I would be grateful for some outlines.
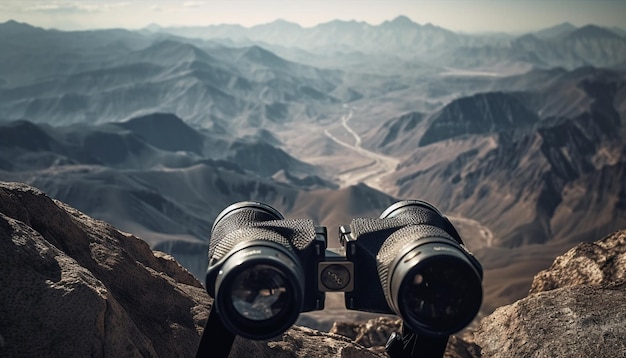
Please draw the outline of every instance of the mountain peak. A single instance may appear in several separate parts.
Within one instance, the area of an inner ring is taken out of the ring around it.
[[[272,22],[258,25],[251,27],[251,29],[257,29],[255,30],[264,29],[279,29],[282,31],[297,31],[302,29],[302,26],[296,23],[290,22],[286,20],[282,19],[277,19]]]
[[[469,97],[464,97],[453,101],[436,113],[431,124],[420,141],[420,146],[428,145],[435,142],[468,134],[485,134],[498,132],[519,127],[529,126],[539,121],[539,117],[513,95],[501,92],[489,92],[476,94]]]
[[[608,29],[594,25],[586,25],[572,32],[567,36],[569,39],[586,38],[610,38],[621,39],[621,37],[614,32]]]
[[[13,27],[17,26],[24,27],[34,27],[26,23],[22,23],[12,19],[0,24],[0,26],[9,26]]]
[[[281,18],[279,18],[272,22],[271,24],[278,25],[287,26],[291,26],[300,28],[302,26],[296,23],[292,22],[291,22]]]
[[[41,28],[37,27],[31,25],[26,23],[22,23],[14,20],[9,20],[3,23],[0,23],[0,31],[6,34],[7,33],[11,34],[21,32],[40,30],[42,30]]]
[[[402,15],[399,16],[390,21],[386,21],[380,26],[390,26],[396,28],[407,28],[416,26],[417,24],[412,21],[411,19],[406,16]]]
[[[162,61],[170,61],[173,63],[181,63],[186,61],[201,60],[207,62],[214,62],[214,59],[208,54],[199,48],[191,44],[177,41],[170,39],[166,39],[164,40],[158,40],[142,51],[145,56],[151,59]]]
[[[283,66],[287,65],[287,61],[273,53],[257,45],[253,45],[248,48],[242,53],[241,58],[270,67]]]
[[[172,151],[185,151],[194,152],[199,154],[202,152],[203,142],[201,135],[192,128],[187,125],[184,121],[175,115],[170,113],[156,113],[130,119],[117,125],[136,133],[147,142],[157,148]]]
[[[535,32],[534,35],[535,37],[547,39],[550,38],[554,38],[568,34],[576,30],[577,27],[568,22],[566,22]]]

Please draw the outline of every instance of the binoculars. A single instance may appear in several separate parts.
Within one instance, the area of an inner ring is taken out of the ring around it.
[[[325,227],[316,227],[310,219],[285,219],[279,211],[268,205],[257,202],[239,202],[228,207],[219,214],[213,225],[208,254],[209,261],[205,285],[224,326],[232,333],[249,339],[262,340],[280,335],[295,323],[300,313],[324,309],[325,292],[343,292],[347,309],[399,315],[405,326],[418,334],[433,337],[447,336],[460,330],[470,323],[476,315],[482,302],[482,267],[473,254],[466,249],[458,233],[449,220],[430,204],[417,200],[397,202],[383,211],[379,218],[354,218],[350,225],[339,227],[340,250],[327,249],[327,231]]]

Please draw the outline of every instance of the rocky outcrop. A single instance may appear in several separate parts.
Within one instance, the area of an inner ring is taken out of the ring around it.
[[[555,260],[551,268],[538,274],[533,281],[531,292],[529,296],[510,305],[499,308],[491,315],[482,320],[475,335],[476,343],[482,348],[482,357],[570,357],[574,356],[621,357],[626,356],[626,262],[626,231],[621,231],[594,243],[586,243],[580,244]]]
[[[550,268],[541,272],[534,277],[530,291],[531,294],[566,287],[582,285],[609,286],[626,280],[626,231],[620,231],[594,243],[581,243],[561,256],[557,257]]]
[[[294,326],[281,336],[269,341],[253,341],[247,340],[237,337],[233,345],[229,358],[243,357],[266,358],[287,358],[310,357],[363,358],[387,357],[383,350],[371,349],[357,344],[351,339],[340,335],[323,332],[304,327]]]
[[[199,282],[168,255],[152,251],[146,243],[136,237],[119,231],[107,224],[93,219],[29,186],[13,183],[0,183],[0,259],[2,263],[0,277],[0,334],[3,338],[0,357],[63,356],[149,356],[158,357],[193,356],[199,341],[199,334],[208,315],[210,301]]]
[[[380,354],[386,354],[384,347],[392,332],[400,332],[402,323],[401,319],[396,319],[388,317],[378,317],[380,318],[371,319],[363,323],[347,322],[335,322],[330,331],[330,333],[338,334],[349,338],[356,343],[363,346],[371,348],[371,350]],[[446,358],[476,358],[480,357],[480,348],[475,344],[457,336],[452,335],[449,339],[444,356]]]

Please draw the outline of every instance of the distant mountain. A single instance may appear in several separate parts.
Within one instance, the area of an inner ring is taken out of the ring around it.
[[[163,167],[178,168],[204,163],[208,160],[228,160],[240,171],[246,170],[260,177],[270,177],[284,169],[297,176],[313,175],[319,170],[292,157],[280,149],[258,137],[234,139],[219,135],[199,132],[186,124],[179,118],[171,114],[158,113],[135,118],[125,122],[98,125],[88,125],[80,124],[61,127],[53,127],[22,121],[0,124],[0,161],[8,171],[36,170],[45,170],[55,165],[75,164],[80,165],[97,165],[120,169],[150,169]],[[326,183],[330,188],[334,184]]]
[[[0,78],[4,78],[10,87],[24,86],[34,82],[41,82],[57,75],[67,75],[75,73],[101,69],[103,63],[114,61],[128,52],[142,48],[152,40],[135,32],[117,29],[113,30],[79,31],[66,32],[54,30],[46,30],[26,24],[13,21],[0,23],[0,46],[3,50],[0,54]]]
[[[168,250],[199,277],[206,269],[206,255],[198,255],[198,249],[206,245],[212,222],[219,211],[235,200],[261,200],[275,205],[282,210],[307,207],[312,211],[318,210],[303,203],[323,200],[337,185],[316,175],[321,170],[294,158],[275,146],[275,138],[265,136],[231,139],[195,130],[172,114],[154,114],[131,119],[125,122],[96,125],[79,124],[61,127],[34,124],[26,121],[12,122],[0,125],[0,176],[3,180],[27,182],[42,188],[89,214],[112,222],[125,230],[138,233],[154,247]],[[338,225],[338,220],[347,220],[348,213],[340,213],[341,205],[324,212],[318,211],[317,217]],[[355,202],[353,195],[376,196],[390,204],[390,197],[367,188],[367,195],[354,192],[344,199]],[[380,209],[372,202],[350,211],[369,215]],[[272,142],[265,142],[262,137],[268,138]],[[283,176],[275,181],[274,176]]]
[[[427,63],[464,68],[502,68],[520,72],[519,68],[528,69],[521,64],[537,68],[562,67],[572,68],[589,65],[594,66],[616,66],[622,64],[626,47],[626,40],[612,29],[606,29],[591,25],[577,28],[569,23],[565,23],[516,38],[512,36],[478,35],[458,34],[430,24],[419,25],[403,15],[391,21],[386,21],[379,25],[372,25],[362,22],[336,20],[309,28],[303,28],[296,24],[280,20],[272,23],[246,28],[240,26],[224,25],[197,27],[162,28],[158,30],[179,36],[206,39],[228,39],[245,46],[254,43],[279,51],[289,58],[307,62],[306,56],[293,51],[285,51],[284,46],[307,51],[314,55],[324,54],[335,57],[335,62],[323,61],[312,56],[308,61],[315,61],[337,69],[354,61],[366,65],[368,58],[358,58],[361,53],[370,56],[394,56],[400,62],[417,60]]]
[[[587,25],[569,32],[564,36],[568,39],[574,41],[582,41],[592,39],[618,39],[622,36],[617,35],[611,30],[594,25]]]
[[[560,36],[552,37],[534,34],[528,34],[517,38],[511,41],[510,45],[502,46],[460,47],[452,50],[452,56],[440,58],[442,62],[454,66],[464,68],[470,67],[484,69],[491,67],[502,68],[520,66],[524,65],[544,69],[559,67],[573,69],[586,66],[605,67],[615,67],[623,65],[626,54],[626,38],[620,36],[609,30],[594,26],[588,26],[568,32],[563,32]]]
[[[568,22],[564,22],[564,23],[538,31],[532,33],[535,37],[543,39],[548,39],[560,37],[564,35],[568,34],[576,30],[577,27]]]
[[[342,81],[340,72],[324,70],[287,61],[258,46],[243,48],[210,47],[205,49],[168,35],[147,35],[120,30],[110,30],[79,32],[64,32],[38,29],[24,24],[8,23],[0,25],[0,45],[5,49],[0,56],[0,76],[4,81],[0,91],[0,118],[13,119],[27,118],[32,121],[61,125],[84,122],[97,123],[126,120],[133,117],[158,111],[173,113],[191,123],[216,130],[235,131],[242,125],[258,127],[267,120],[283,121],[313,104],[326,104],[340,102],[331,93]],[[250,113],[256,113],[253,120],[249,117]]]
[[[121,127],[128,129],[136,133],[148,143],[157,148],[169,151],[188,151],[201,155],[204,150],[204,140],[203,136],[185,123],[179,118],[172,114],[164,113],[157,113],[149,115],[135,118],[128,121],[117,124]]]
[[[311,28],[303,28],[296,24],[280,20],[267,24],[254,26],[250,28],[237,27],[230,25],[216,25],[204,27],[188,27],[162,28],[161,31],[181,36],[209,39],[229,38],[236,41],[244,39],[255,42],[295,47],[317,53],[322,52],[333,52],[340,50],[344,52],[359,51],[370,53],[392,52],[399,56],[404,58],[423,53],[445,46],[457,46],[466,37],[432,25],[418,25],[405,16],[401,16],[391,21],[387,21],[379,25],[371,25],[363,22],[334,20]]]
[[[611,31],[597,26],[589,25],[564,34],[560,37],[543,40],[530,35],[516,39],[511,46],[514,51],[534,52],[540,60],[551,66],[559,65],[565,67],[572,68],[585,66],[608,67],[621,64],[626,55],[626,38],[622,38]]]
[[[626,37],[626,30],[622,28],[618,27],[612,27],[611,30],[617,34],[623,37]]]
[[[503,93],[486,93],[463,98],[454,101],[435,114],[430,125],[426,130],[419,143],[420,147],[439,141],[465,135],[494,133],[532,126],[539,121],[539,117],[513,96]]]
[[[415,149],[415,131],[418,126],[426,117],[425,113],[415,112],[411,112],[385,122],[370,135],[366,136],[368,144],[380,151],[387,153],[404,153]]]
[[[207,160],[178,168],[119,169],[98,165],[80,165],[73,163],[38,170],[14,171],[0,170],[0,176],[3,180],[27,182],[50,193],[53,197],[58,198],[97,218],[112,223],[121,229],[139,235],[153,247],[171,254],[199,279],[205,274],[207,263],[206,250],[212,222],[223,208],[236,201],[251,200],[266,202],[293,217],[305,217],[315,219],[317,224],[333,227],[350,222],[351,216],[378,216],[382,209],[394,201],[391,197],[366,187],[347,188],[342,190],[320,189],[320,181],[304,180],[318,189],[305,190],[283,183],[258,177],[227,162]],[[334,236],[328,241],[334,246],[337,242]]]

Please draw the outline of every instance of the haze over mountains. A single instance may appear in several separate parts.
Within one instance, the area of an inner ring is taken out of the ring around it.
[[[228,45],[239,45],[262,44],[287,57],[303,61],[307,59],[332,55],[343,59],[364,62],[373,55],[395,60],[419,60],[425,63],[466,68],[484,67],[496,65],[503,66],[523,65],[542,68],[557,67],[575,68],[587,65],[602,66],[625,66],[624,35],[617,29],[607,29],[592,25],[577,28],[567,22],[551,28],[518,37],[506,34],[478,35],[458,34],[431,24],[422,25],[415,23],[405,16],[400,16],[390,21],[386,21],[379,25],[371,25],[364,22],[336,20],[309,28],[304,28],[297,24],[281,20],[248,28],[237,25],[216,25],[201,27],[174,27],[162,28],[156,25],[147,27],[148,32],[167,33],[185,37],[216,40]],[[299,49],[311,53],[307,55],[283,48]]]
[[[307,29],[284,21],[248,28],[232,25],[179,28],[150,27],[140,31],[110,30],[69,32],[46,30],[10,20],[0,27],[0,180],[27,182],[74,207],[147,240],[153,247],[171,253],[198,277],[206,270],[206,245],[214,217],[231,202],[256,199],[274,206],[289,217],[308,217],[329,228],[329,245],[336,246],[335,228],[359,216],[377,216],[396,199],[426,199],[451,217],[467,244],[485,265],[485,311],[526,295],[534,274],[577,241],[594,239],[626,226],[626,38],[623,31],[591,25],[577,28],[567,23],[524,36],[459,34],[431,25],[419,25],[403,16],[376,26],[355,22],[335,21]]]

